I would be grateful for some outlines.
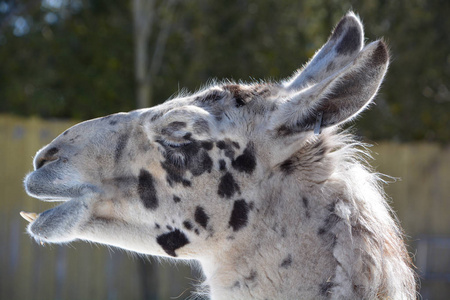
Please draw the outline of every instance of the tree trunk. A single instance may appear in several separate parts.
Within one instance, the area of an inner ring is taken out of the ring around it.
[[[149,99],[149,84],[147,79],[149,67],[149,54],[148,47],[151,34],[152,26],[154,22],[154,0],[133,0],[133,8],[132,8],[134,28],[134,56],[136,88],[137,108],[144,108],[150,106]]]
[[[169,0],[165,1],[156,9],[154,0],[133,0],[134,39],[135,71],[137,107],[144,108],[155,105],[152,97],[153,87],[153,79],[157,74],[161,67],[166,44],[169,36],[173,18],[173,7],[176,3],[176,0]],[[152,29],[154,23],[156,10],[158,10],[158,15],[160,19],[158,35],[155,42],[155,46],[150,60],[149,42],[151,37]]]

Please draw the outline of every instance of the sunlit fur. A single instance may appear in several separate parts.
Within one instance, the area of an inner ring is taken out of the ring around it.
[[[28,194],[43,200],[60,200],[64,203],[40,214],[28,227],[28,232],[40,243],[64,243],[80,240],[105,244],[141,254],[198,261],[204,275],[204,283],[199,286],[199,293],[215,299],[416,299],[415,279],[400,227],[386,200],[380,175],[370,170],[365,162],[368,152],[365,145],[354,140],[350,133],[340,133],[340,126],[356,117],[374,99],[388,67],[389,55],[385,42],[379,40],[364,46],[363,27],[357,16],[351,12],[339,22],[328,41],[306,66],[287,81],[251,83],[217,83],[194,94],[183,94],[155,107],[87,121],[70,128],[41,150],[35,157],[35,170],[24,179]]]

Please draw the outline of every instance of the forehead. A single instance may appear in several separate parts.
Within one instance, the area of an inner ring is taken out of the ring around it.
[[[214,116],[217,121],[221,121],[224,114],[236,108],[246,107],[241,110],[247,113],[265,114],[263,113],[276,110],[276,99],[281,97],[279,85],[274,83],[254,84],[243,84],[227,83],[229,84],[215,85],[190,95],[182,95],[169,100],[162,104],[154,107],[145,113],[146,117],[150,117],[151,121],[155,121],[170,111],[178,108],[189,107],[198,107]]]

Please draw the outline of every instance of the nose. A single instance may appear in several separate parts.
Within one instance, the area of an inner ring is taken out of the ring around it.
[[[36,170],[42,167],[49,162],[57,160],[60,157],[56,155],[59,151],[60,150],[56,147],[53,147],[45,151],[41,151],[36,157],[34,161],[35,170]]]

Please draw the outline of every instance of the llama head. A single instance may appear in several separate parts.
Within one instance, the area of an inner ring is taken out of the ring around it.
[[[196,258],[212,256],[226,249],[243,247],[242,241],[254,239],[253,232],[263,218],[259,213],[264,210],[267,182],[280,169],[280,165],[316,138],[315,134],[350,120],[368,105],[378,89],[388,65],[388,53],[384,43],[378,40],[364,47],[362,25],[356,16],[349,12],[339,23],[327,42],[303,69],[281,83],[240,84],[232,83],[214,85],[194,94],[177,97],[156,107],[117,114],[84,122],[70,128],[38,152],[34,161],[35,170],[26,177],[25,186],[29,195],[45,201],[59,201],[63,203],[36,216],[27,214],[32,219],[27,231],[36,239],[46,243],[61,243],[81,239],[112,245],[140,253],[183,258]]]

